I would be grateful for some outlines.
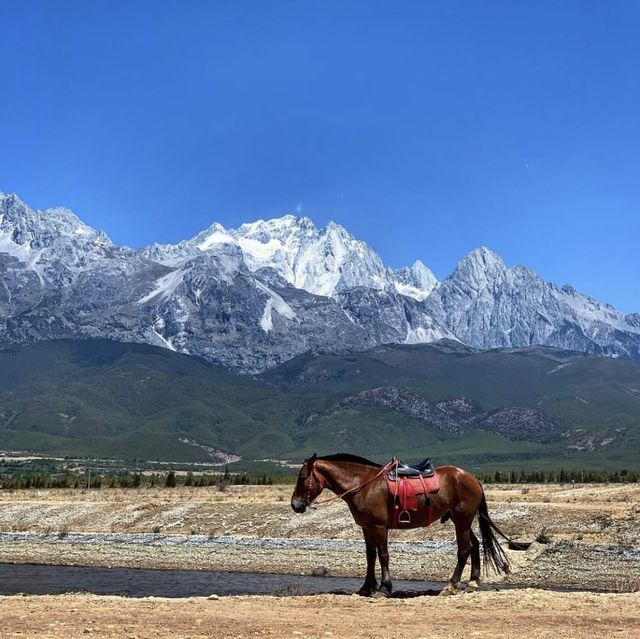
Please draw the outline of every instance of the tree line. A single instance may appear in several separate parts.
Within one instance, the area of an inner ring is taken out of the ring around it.
[[[477,474],[479,481],[486,484],[533,483],[632,483],[640,482],[640,470],[580,470],[574,469],[568,470],[562,469],[556,470],[518,470],[514,471],[508,470],[482,471]]]
[[[223,473],[177,473],[171,469],[165,473],[148,473],[125,471],[110,473],[51,473],[47,471],[22,471],[7,473],[0,473],[0,489],[21,489],[136,488],[215,487],[221,490],[233,485],[269,485],[295,482],[295,477],[286,475],[271,476],[264,473],[231,473],[226,468]],[[511,470],[481,471],[475,474],[482,484],[549,483],[632,483],[640,482],[640,470],[560,470]]]
[[[266,474],[244,473],[231,473],[226,469],[224,473],[214,474],[195,474],[191,472],[180,474],[172,470],[165,473],[144,473],[127,471],[115,473],[89,473],[82,475],[68,473],[54,474],[31,471],[0,474],[0,489],[26,489],[129,488],[157,487],[172,488],[181,486],[192,487],[216,487],[221,490],[231,485],[270,485],[274,483],[274,478]]]

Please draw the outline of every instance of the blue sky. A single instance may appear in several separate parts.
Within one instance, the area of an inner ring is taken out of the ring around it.
[[[389,265],[399,266],[419,258],[444,278],[467,251],[484,244],[501,254],[508,264],[524,263],[558,284],[568,283],[627,312],[640,310],[640,39],[637,34],[640,6],[636,1],[436,2],[314,2],[72,1],[0,0],[0,190],[15,192],[36,208],[66,204],[91,225],[104,229],[115,241],[133,246],[186,239],[216,220],[228,226],[300,210],[321,225],[333,219],[372,245]]]

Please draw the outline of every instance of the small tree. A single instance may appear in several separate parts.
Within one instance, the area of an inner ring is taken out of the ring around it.
[[[176,486],[176,476],[174,471],[170,470],[167,474],[165,482],[165,487],[170,488],[172,488]]]

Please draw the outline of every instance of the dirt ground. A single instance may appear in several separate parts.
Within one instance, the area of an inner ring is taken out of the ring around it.
[[[361,542],[361,532],[353,521],[345,504],[339,501],[310,510],[303,515],[294,515],[289,506],[291,486],[255,487],[242,486],[221,492],[214,488],[0,491],[0,533],[5,533],[0,544],[0,562],[219,570],[308,574],[321,570],[337,576],[358,576],[364,573],[365,554],[360,546],[341,548],[332,540]],[[515,539],[531,541],[543,535],[551,542],[546,545],[534,545],[528,553],[509,553],[516,573],[508,580],[517,585],[582,588],[625,592],[634,590],[640,582],[640,484],[610,485],[535,485],[489,486],[487,492],[490,513],[496,522]],[[391,572],[396,578],[447,580],[455,563],[454,531],[451,522],[409,531],[391,531]],[[75,533],[111,535],[110,544],[98,536],[79,540]],[[239,542],[222,546],[211,541],[222,537]],[[302,546],[299,540],[318,540],[312,550]],[[434,546],[424,553],[424,542]],[[262,543],[270,539],[278,540],[277,544]],[[177,538],[186,543],[170,543]],[[497,581],[493,575],[485,581]]]
[[[223,597],[178,599],[101,597],[87,594],[0,597],[0,637],[68,638],[93,636],[109,638],[286,637],[576,637],[640,637],[640,485],[528,486],[489,486],[487,494],[491,516],[509,535],[525,541],[546,537],[549,543],[533,545],[528,552],[510,552],[515,572],[504,581],[520,590],[490,591],[446,597],[380,600],[330,595],[290,597]],[[0,562],[202,569],[310,574],[322,567],[332,575],[362,576],[365,554],[360,546],[361,533],[340,501],[300,515],[294,515],[289,506],[291,486],[233,487],[222,493],[215,489],[146,489],[86,491],[0,491]],[[397,578],[447,580],[455,562],[453,526],[437,524],[427,529],[392,533],[391,574]],[[583,592],[553,592],[563,588],[577,588]],[[492,576],[484,584],[500,581]]]
[[[100,637],[106,639],[175,639],[272,637],[401,639],[406,637],[432,639],[482,637],[489,638],[563,638],[584,639],[640,637],[640,594],[560,594],[534,590],[478,593],[453,597],[425,597],[403,600],[371,600],[355,596],[271,597],[231,597],[214,600],[202,598],[178,599],[128,599],[87,595],[67,595],[55,597],[0,597],[1,636],[44,639]]]

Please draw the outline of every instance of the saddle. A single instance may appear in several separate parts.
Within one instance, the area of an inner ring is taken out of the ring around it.
[[[433,520],[433,510],[429,495],[438,491],[440,487],[439,479],[433,468],[429,458],[417,464],[409,465],[397,461],[388,472],[386,478],[389,496],[389,528],[408,528],[429,526]]]
[[[402,462],[398,462],[396,467],[393,468],[389,473],[389,479],[395,479],[396,475],[400,477],[432,477],[435,473],[430,458],[426,458],[420,462],[409,465]]]

